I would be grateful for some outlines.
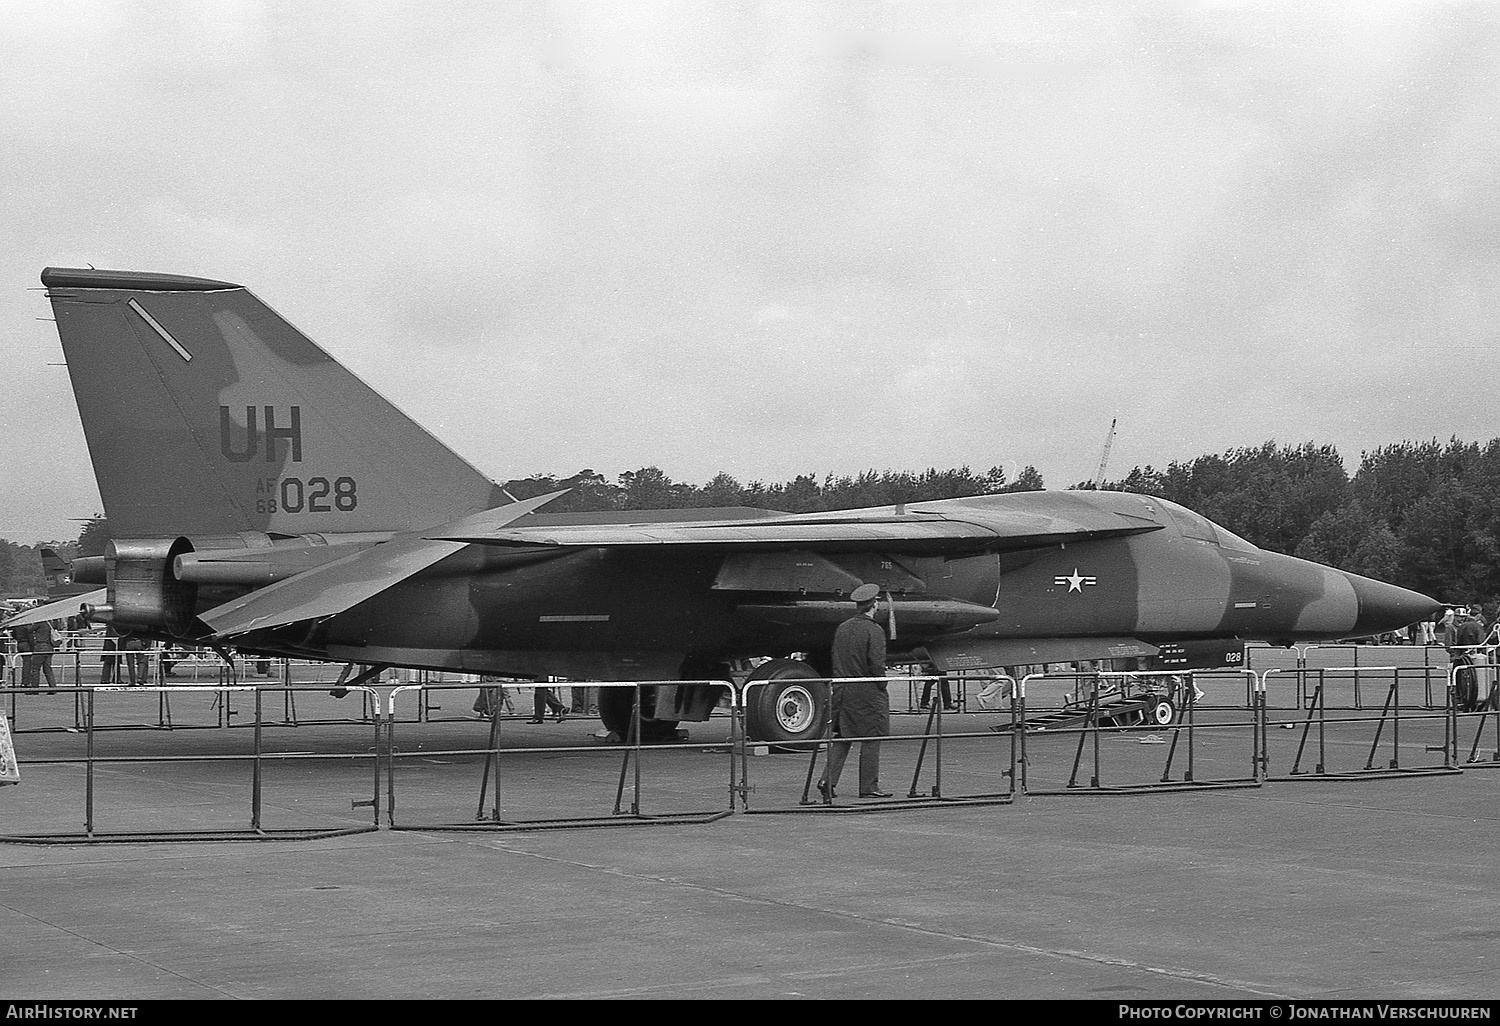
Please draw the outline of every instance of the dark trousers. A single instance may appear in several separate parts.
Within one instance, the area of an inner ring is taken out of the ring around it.
[[[860,746],[859,769],[859,794],[869,794],[879,790],[880,741],[861,741]],[[833,740],[829,748],[827,772],[824,782],[830,790],[835,790],[854,741]]]
[[[841,707],[835,715],[836,734],[829,744],[827,769],[820,783],[831,791],[835,790],[851,748],[855,742],[841,739],[846,737],[883,736],[889,734],[889,713],[883,686],[877,700],[880,704],[876,711],[866,708],[856,715]],[[861,747],[859,762],[859,791],[861,795],[879,791],[880,740],[858,741]]]
[[[40,676],[45,675],[49,688],[54,688],[55,684],[51,662],[53,654],[51,651],[33,652],[23,657],[23,687],[40,687]]]
[[[539,720],[544,718],[545,712],[549,710],[553,713],[559,715],[565,712],[565,708],[555,696],[550,688],[537,686],[534,690],[534,718]]]

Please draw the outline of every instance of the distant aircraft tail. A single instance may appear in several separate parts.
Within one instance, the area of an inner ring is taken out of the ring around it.
[[[45,578],[50,591],[64,585],[71,584],[71,564],[53,549],[49,547],[42,547],[39,552]]]
[[[219,281],[151,273],[48,268],[41,273],[52,305],[111,533],[114,538],[227,535],[246,530],[288,535],[422,529],[507,502],[500,488],[385,400],[242,286]]]

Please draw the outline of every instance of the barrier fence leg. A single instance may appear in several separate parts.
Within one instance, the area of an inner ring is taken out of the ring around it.
[[[941,702],[930,703],[922,739],[920,743],[908,796],[910,798],[916,798],[920,796],[918,785],[925,758],[929,740],[933,733],[933,727],[935,719],[939,714]],[[933,792],[934,797],[939,796],[940,786],[940,780]]]
[[[1319,775],[1326,773],[1326,693],[1323,680],[1320,673],[1317,700],[1319,736],[1318,743],[1319,752],[1316,771]]]
[[[395,824],[396,792],[396,764],[397,746],[395,736],[395,726],[394,703],[393,699],[388,702],[384,716],[385,726],[385,746],[387,781],[386,793],[387,799],[387,826],[394,828]],[[417,705],[420,714],[422,701],[419,697]]]
[[[1096,682],[1091,691],[1089,708],[1084,728],[1081,730],[1072,769],[1067,787],[1074,788],[1078,786],[1077,779],[1083,753],[1091,733],[1094,741],[1094,764],[1090,787],[1097,788],[1101,785],[1098,770],[1099,761],[1098,742],[1098,691]]]
[[[1450,737],[1451,756],[1445,756],[1449,766],[1456,766],[1458,762],[1459,727],[1457,693],[1454,685],[1451,681],[1445,685],[1447,716],[1451,728],[1448,732]]]
[[[1388,692],[1382,708],[1380,717],[1377,722],[1377,726],[1364,770],[1372,770],[1375,758],[1386,720],[1389,715],[1393,698],[1395,686],[1393,682],[1392,688]],[[1398,758],[1394,756],[1390,763],[1390,768],[1398,768]],[[1396,743],[1397,739],[1393,741],[1393,750]]]
[[[1400,670],[1396,669],[1393,673],[1391,689],[1392,697],[1392,755],[1389,765],[1391,769],[1399,769],[1399,755],[1400,749],[1399,736],[1401,717],[1401,705],[1399,689],[1400,679]]]
[[[1187,769],[1184,776],[1184,782],[1191,782],[1194,778],[1194,691],[1190,688],[1180,692],[1183,714],[1173,732],[1173,736],[1167,754],[1163,774],[1159,782],[1166,783],[1170,781],[1171,768],[1174,761],[1179,738],[1185,728],[1187,735]]]
[[[498,823],[500,819],[500,794],[499,737],[500,721],[497,709],[490,708],[490,727],[488,747],[481,777],[481,787],[475,821],[485,821],[485,807],[486,793],[493,773],[494,798],[491,819]]]
[[[1014,689],[1012,695],[1012,732],[1019,735],[1020,763],[1020,791],[1026,794],[1029,783],[1028,768],[1028,754],[1026,748],[1027,731],[1024,694],[1017,695],[1018,689]],[[1015,780],[1013,775],[1012,786],[1015,787]]]
[[[746,739],[742,730],[737,705],[734,704],[734,692],[731,686],[731,710],[729,762],[729,810],[732,814],[738,807],[737,803],[743,796],[746,789],[741,785],[738,771],[746,758]]]
[[[613,811],[615,815],[624,814],[623,805],[623,793],[628,769],[634,764],[634,790],[629,815],[639,815],[640,777],[640,737],[641,693],[640,686],[636,684],[629,735],[626,739],[627,747],[623,757],[617,788],[616,802]]]
[[[1268,734],[1267,711],[1264,691],[1258,688],[1254,693],[1252,705],[1253,720],[1252,729],[1254,735],[1252,777],[1258,783],[1263,782],[1264,777],[1269,775]]]
[[[86,736],[86,811],[85,834],[91,838],[94,832],[94,703],[95,695],[92,691],[87,695]]]
[[[1309,735],[1315,712],[1321,709],[1323,698],[1323,688],[1321,680],[1313,693],[1312,703],[1309,707],[1302,734],[1290,774],[1297,775],[1306,772],[1300,769],[1300,763]],[[1320,716],[1320,750],[1319,761],[1314,772],[1320,774],[1324,773],[1322,738],[1322,721]]]
[[[1013,799],[1017,791],[1018,769],[1020,762],[1020,749],[1021,739],[1017,737],[1018,727],[1016,715],[1016,686],[1013,681],[1011,692],[1010,708],[1011,716],[1009,755],[1009,765],[1000,771],[1001,778],[1008,778],[1008,787],[1007,796]]]
[[[1492,711],[1482,711],[1467,761],[1468,765],[1481,761],[1477,756],[1486,723],[1492,715]],[[1493,712],[1496,722],[1497,747],[1490,761],[1500,761],[1500,711]]]
[[[751,787],[749,776],[749,748],[748,729],[744,713],[745,700],[744,692],[737,692],[732,684],[731,727],[732,737],[737,739],[733,755],[738,758],[740,770],[739,789],[740,807],[748,812],[748,796]]]
[[[372,809],[373,821],[373,828],[378,830],[380,823],[380,773],[382,728],[377,716],[374,725],[373,734],[374,748],[374,764],[372,778],[372,797],[369,804]]]
[[[1184,782],[1192,782],[1195,778],[1195,743],[1196,685],[1189,674],[1189,685],[1186,691],[1184,705],[1186,711],[1187,749],[1188,753],[1187,768],[1184,778]]]
[[[255,722],[253,736],[252,807],[251,829],[261,833],[261,801],[262,777],[261,773],[262,737],[262,690],[258,687],[255,691]]]
[[[942,798],[943,740],[943,723],[942,716],[943,710],[941,704],[935,703],[933,708],[936,715],[936,737],[934,742],[935,758],[935,766],[934,785],[930,794],[934,798]]]
[[[1175,753],[1181,731],[1180,726],[1173,729],[1173,734],[1166,758],[1163,773],[1160,780],[1163,784],[1170,781],[1171,770],[1175,757]]]

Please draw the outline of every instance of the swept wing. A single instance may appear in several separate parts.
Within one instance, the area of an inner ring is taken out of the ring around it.
[[[899,512],[868,511],[797,515],[754,520],[549,526],[504,526],[482,531],[428,533],[429,538],[486,545],[576,547],[696,546],[724,550],[795,547],[827,551],[870,549],[891,552],[945,554],[1012,550],[1143,533],[1162,529],[1159,523],[1111,510],[1071,509],[1067,515],[1051,515],[1001,509],[927,506]]]
[[[0,629],[4,629],[46,621],[63,619],[78,615],[82,605],[98,606],[107,603],[107,588],[101,588],[96,590],[68,597],[32,608],[0,622]]]

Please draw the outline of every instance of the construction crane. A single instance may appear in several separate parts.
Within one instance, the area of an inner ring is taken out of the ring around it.
[[[1093,482],[1093,487],[1096,491],[1102,486],[1116,428],[1117,418],[1113,418],[1107,434],[1098,466]]]

